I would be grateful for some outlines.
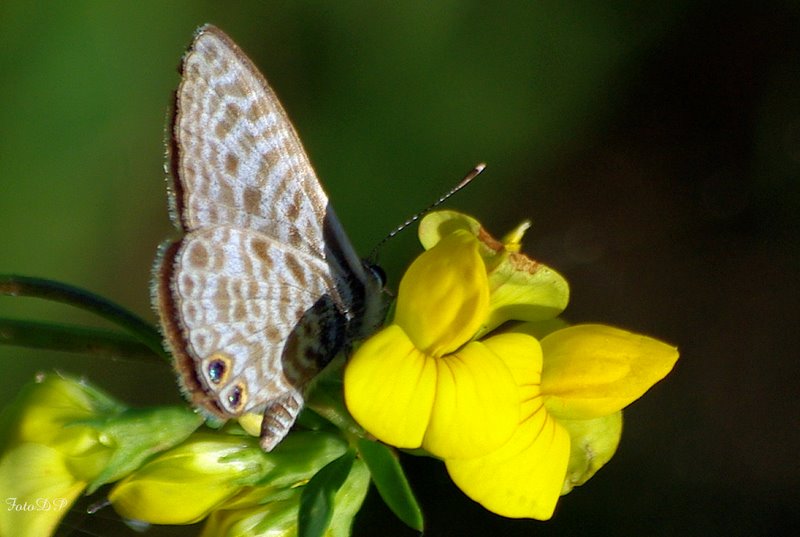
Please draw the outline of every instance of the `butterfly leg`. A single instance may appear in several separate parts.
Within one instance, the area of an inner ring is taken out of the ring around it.
[[[288,433],[295,421],[303,405],[303,397],[300,391],[294,389],[285,393],[280,397],[275,399],[268,404],[265,410],[261,427],[260,440],[260,444],[263,449],[268,452],[272,450]]]

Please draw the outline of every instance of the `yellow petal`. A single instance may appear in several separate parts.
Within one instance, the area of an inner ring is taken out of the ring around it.
[[[54,374],[45,376],[42,380],[27,386],[17,399],[16,404],[19,411],[15,411],[15,422],[19,424],[16,430],[16,437],[20,442],[27,441],[51,445],[64,435],[64,424],[83,419],[90,419],[99,415],[111,415],[123,411],[123,407],[98,390],[81,382]]]
[[[189,524],[199,521],[245,486],[259,479],[268,458],[250,437],[204,433],[195,433],[183,444],[159,455],[121,481],[117,482],[107,497],[117,513],[124,517],[156,524]]]
[[[399,287],[395,323],[402,327],[417,348],[429,355],[441,356],[458,348],[471,339],[487,314],[489,292],[485,266],[478,252],[477,239],[461,229],[443,238],[433,249],[423,253],[414,261],[405,274]]]
[[[519,224],[519,225],[504,236],[501,240],[504,246],[505,250],[516,253],[520,251],[522,239],[526,231],[530,228],[532,224],[530,220],[525,220]]]
[[[517,518],[530,518],[545,520],[551,517],[562,489],[570,450],[570,441],[567,432],[545,411],[540,397],[526,404],[531,412],[526,420],[521,423],[510,440],[499,449],[485,456],[472,459],[449,459],[445,461],[448,472],[456,485],[468,496],[493,512],[506,517]]]
[[[443,237],[448,235],[459,229],[464,230],[477,237],[482,227],[479,222],[473,218],[459,212],[446,210],[429,212],[420,222],[418,231],[418,235],[421,243],[426,250],[433,248]]]
[[[510,370],[521,392],[520,401],[526,401],[538,395],[542,368],[542,350],[538,340],[528,334],[512,332],[508,332],[492,336],[483,341],[484,345],[501,357]]]
[[[421,445],[424,433],[428,425],[436,387],[436,368],[434,360],[419,351],[400,327],[393,324],[374,335],[362,344],[345,367],[344,386],[345,401],[351,414],[365,429],[382,441],[395,446],[414,449]]]
[[[212,486],[189,479],[184,480],[170,479],[166,476],[159,479],[151,479],[147,477],[139,479],[126,479],[118,483],[112,490],[109,496],[115,510],[119,515],[126,518],[145,521],[154,524],[190,524],[202,520],[215,508],[236,492],[239,488],[229,483],[218,483]]]
[[[430,418],[430,422],[422,446],[431,453],[442,458],[458,458],[479,456],[497,448],[510,438],[520,418],[520,397],[517,385],[511,372],[502,359],[481,342],[471,342],[457,352],[435,360],[437,371],[436,395]]]
[[[615,452],[620,440],[622,429],[622,411],[607,416],[588,420],[568,420],[562,419],[558,422],[568,431],[571,441],[571,449],[568,467],[562,495],[566,494],[576,486],[580,486],[590,479],[595,473],[611,459]]]
[[[571,326],[559,316],[555,318],[542,321],[515,323],[509,326],[509,332],[529,334],[538,340],[542,339],[547,335],[553,332]]]
[[[5,504],[0,511],[0,536],[36,537],[52,534],[61,519],[86,485],[85,481],[76,480],[66,466],[63,454],[51,447],[33,443],[23,443],[15,446],[4,454],[0,464],[0,489],[3,493],[2,498]]]
[[[553,318],[565,309],[569,298],[569,288],[565,279],[551,268],[520,253],[522,235],[531,226],[528,221],[523,222],[499,241],[493,237],[472,217],[453,211],[437,211],[424,217],[419,228],[419,236],[424,248],[430,249],[444,238],[458,232],[472,235],[478,240],[479,246],[478,250],[487,270],[490,293],[489,311],[475,339],[490,332],[508,320],[529,321],[539,321]]]
[[[254,413],[247,413],[237,418],[238,423],[244,430],[248,434],[255,437],[259,437],[261,433],[261,427],[263,419],[263,413]]]
[[[641,396],[672,369],[678,357],[677,349],[657,340],[608,326],[587,324],[572,326],[549,334],[541,341],[544,357],[542,380],[542,392],[545,396],[548,411],[560,418],[571,419],[589,419],[608,415],[620,410]]]

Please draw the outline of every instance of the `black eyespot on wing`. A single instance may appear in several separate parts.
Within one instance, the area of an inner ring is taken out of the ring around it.
[[[246,389],[240,382],[232,387],[229,391],[227,395],[227,402],[230,408],[235,411],[240,411],[244,404],[246,400]]]
[[[227,367],[223,360],[215,359],[210,362],[208,366],[208,371],[209,379],[215,384],[219,384],[225,376]]]

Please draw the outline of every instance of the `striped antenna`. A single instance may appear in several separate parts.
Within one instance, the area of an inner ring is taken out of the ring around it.
[[[452,196],[466,186],[482,172],[486,168],[486,163],[479,163],[470,170],[459,183],[426,208],[412,216],[382,239],[372,250],[367,259],[369,264],[373,265],[377,264],[377,258],[378,252],[383,245],[389,240],[418,220],[424,215],[441,205]]]

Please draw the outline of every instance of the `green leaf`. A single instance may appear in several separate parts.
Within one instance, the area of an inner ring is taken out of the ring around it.
[[[328,529],[327,535],[331,537],[350,537],[354,518],[362,506],[368,490],[370,481],[370,472],[362,459],[356,459],[346,480],[337,493],[335,499],[335,508],[332,520]]]
[[[14,275],[0,274],[0,295],[35,297],[71,305],[91,312],[123,328],[158,355],[169,361],[170,357],[163,348],[161,336],[156,328],[131,312],[107,299],[83,289],[58,281],[46,279]]]
[[[394,514],[410,527],[418,531],[423,531],[424,522],[422,512],[415,498],[397,457],[391,448],[381,443],[360,438],[357,445],[360,456],[366,463],[370,471],[372,478],[381,497]]]
[[[32,348],[117,357],[166,365],[161,353],[157,354],[148,346],[131,336],[102,329],[43,322],[29,321],[0,318],[0,345],[11,345]]]
[[[353,451],[348,450],[345,454],[331,462],[320,470],[303,488],[300,499],[300,504],[298,516],[298,537],[322,537],[329,526],[333,513],[335,496],[349,474],[355,458]]]

